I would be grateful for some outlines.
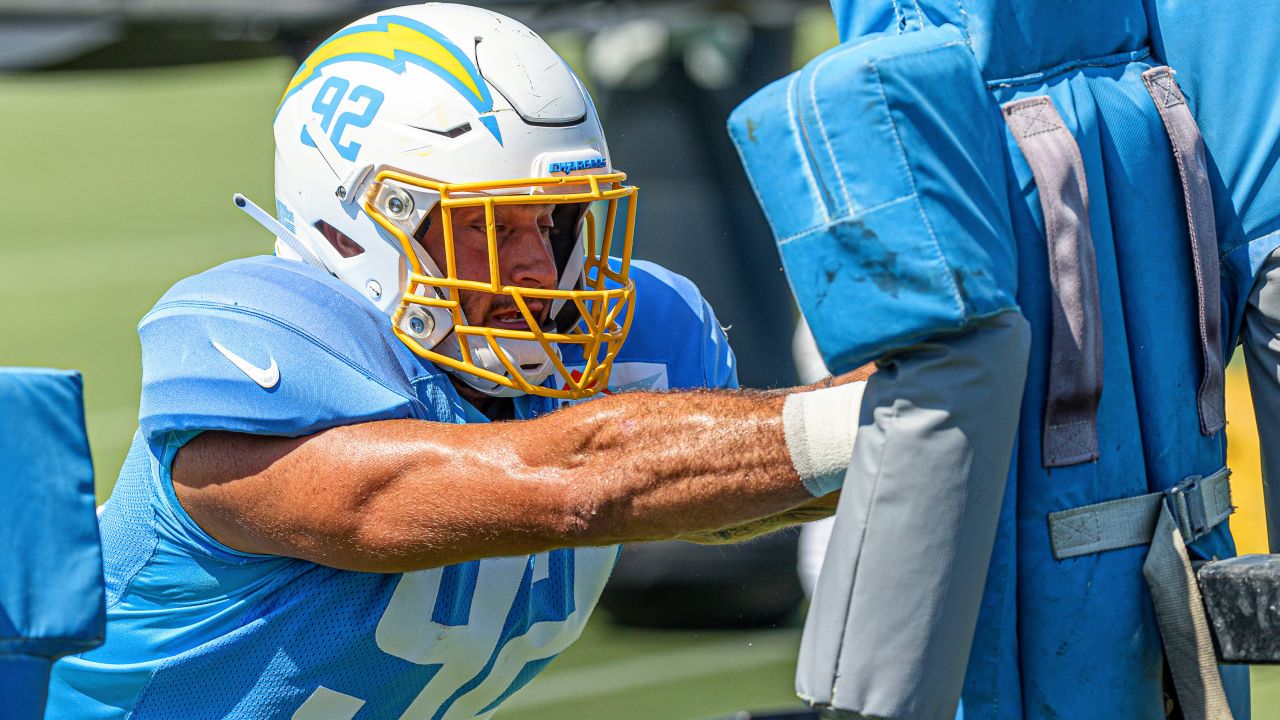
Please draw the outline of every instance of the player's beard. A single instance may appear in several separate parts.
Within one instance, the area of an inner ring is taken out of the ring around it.
[[[514,311],[521,320],[524,326],[518,329],[530,329],[516,302],[508,296],[498,296],[476,291],[462,291],[458,294],[465,321],[469,324],[477,324],[477,317],[480,325],[492,327],[502,327],[492,324],[492,319],[498,315]],[[496,397],[485,393],[471,386],[457,376],[450,375],[450,379],[453,386],[460,396],[491,419],[505,419],[509,416],[510,398]],[[543,300],[528,300],[531,311],[536,304],[542,306],[534,314],[544,332],[552,330],[549,318],[550,303]]]

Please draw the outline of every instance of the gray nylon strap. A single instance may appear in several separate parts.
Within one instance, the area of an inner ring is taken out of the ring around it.
[[[1049,514],[1049,520],[1052,548],[1055,558],[1059,560],[1077,556],[1150,543],[1164,497],[1161,492],[1148,495],[1106,502]]]
[[[1142,569],[1153,599],[1159,630],[1184,720],[1231,720],[1232,716],[1223,689],[1201,596],[1185,545],[1208,533],[1232,513],[1228,468],[1224,468],[1206,478],[1191,477],[1164,493],[1155,493],[1099,503],[1049,514],[1052,551],[1058,560],[1082,555],[1150,543],[1150,548]]]
[[[1057,560],[1150,543],[1167,496],[1164,492],[1144,495],[1098,503],[1048,514],[1052,551]],[[1194,539],[1201,536],[1226,519],[1232,511],[1228,470],[1224,468],[1211,476],[1198,480],[1199,491],[1193,494],[1172,492],[1172,501],[1176,503],[1178,512],[1175,521],[1183,536]],[[1200,507],[1191,507],[1190,503],[1200,503]]]
[[[1078,145],[1048,97],[1040,96],[1006,103],[1002,108],[1005,121],[1030,167],[1037,185],[1044,220],[1053,298],[1050,368],[1043,429],[1043,464],[1048,467],[1063,466],[1094,460],[1098,457],[1096,414],[1102,387],[1102,352],[1100,303],[1094,247],[1091,236],[1085,171]]]
[[[1184,720],[1231,720],[1233,716],[1227,702],[1218,669],[1202,600],[1181,532],[1167,506],[1162,506],[1150,550],[1143,567],[1143,572],[1151,592],[1161,638]]]
[[[1177,166],[1183,191],[1196,281],[1199,330],[1203,360],[1203,374],[1197,397],[1202,434],[1212,435],[1225,427],[1223,359],[1220,300],[1220,280],[1216,226],[1203,139],[1170,68],[1162,66],[1145,71],[1142,76],[1167,131]]]

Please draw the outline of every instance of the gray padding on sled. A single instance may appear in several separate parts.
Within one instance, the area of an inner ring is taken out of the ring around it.
[[[1142,76],[1168,134],[1175,159],[1183,192],[1196,281],[1198,328],[1203,362],[1202,377],[1197,396],[1202,435],[1211,435],[1225,428],[1225,397],[1220,298],[1220,266],[1218,256],[1219,246],[1205,148],[1201,133],[1170,68],[1162,66],[1145,71]]]
[[[928,720],[952,720],[959,700],[1011,458],[1029,351],[1029,325],[1019,313],[1007,312],[981,322],[970,332],[938,337],[883,359],[866,386],[859,431],[823,568],[805,625],[797,673],[797,693],[832,716]]]

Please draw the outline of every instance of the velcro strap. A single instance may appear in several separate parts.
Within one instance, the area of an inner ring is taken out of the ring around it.
[[[1102,324],[1094,245],[1091,237],[1087,181],[1079,147],[1049,97],[1038,96],[1010,102],[1002,106],[1004,118],[1034,176],[1044,220],[1051,288],[1053,294],[1049,381],[1044,418],[1042,463],[1047,467],[1065,466],[1098,459],[1096,416],[1102,389]]]
[[[1219,264],[1215,217],[1203,138],[1169,67],[1161,66],[1145,71],[1142,76],[1168,134],[1176,162],[1184,197],[1197,292],[1198,325],[1203,362],[1203,373],[1197,396],[1202,435],[1211,435],[1225,428],[1224,368],[1221,321]]]
[[[1162,508],[1168,504],[1174,522],[1186,543],[1193,542],[1209,532],[1231,514],[1229,469],[1223,468],[1207,478],[1191,477],[1164,493],[1155,493],[1103,502],[1048,514],[1053,555],[1058,560],[1121,548],[1149,544],[1152,540]]]

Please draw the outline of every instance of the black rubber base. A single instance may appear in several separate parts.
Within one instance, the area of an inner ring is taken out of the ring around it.
[[[1280,664],[1280,555],[1247,555],[1227,560],[1208,562],[1199,567],[1197,574],[1219,660],[1224,663],[1257,664]]]

